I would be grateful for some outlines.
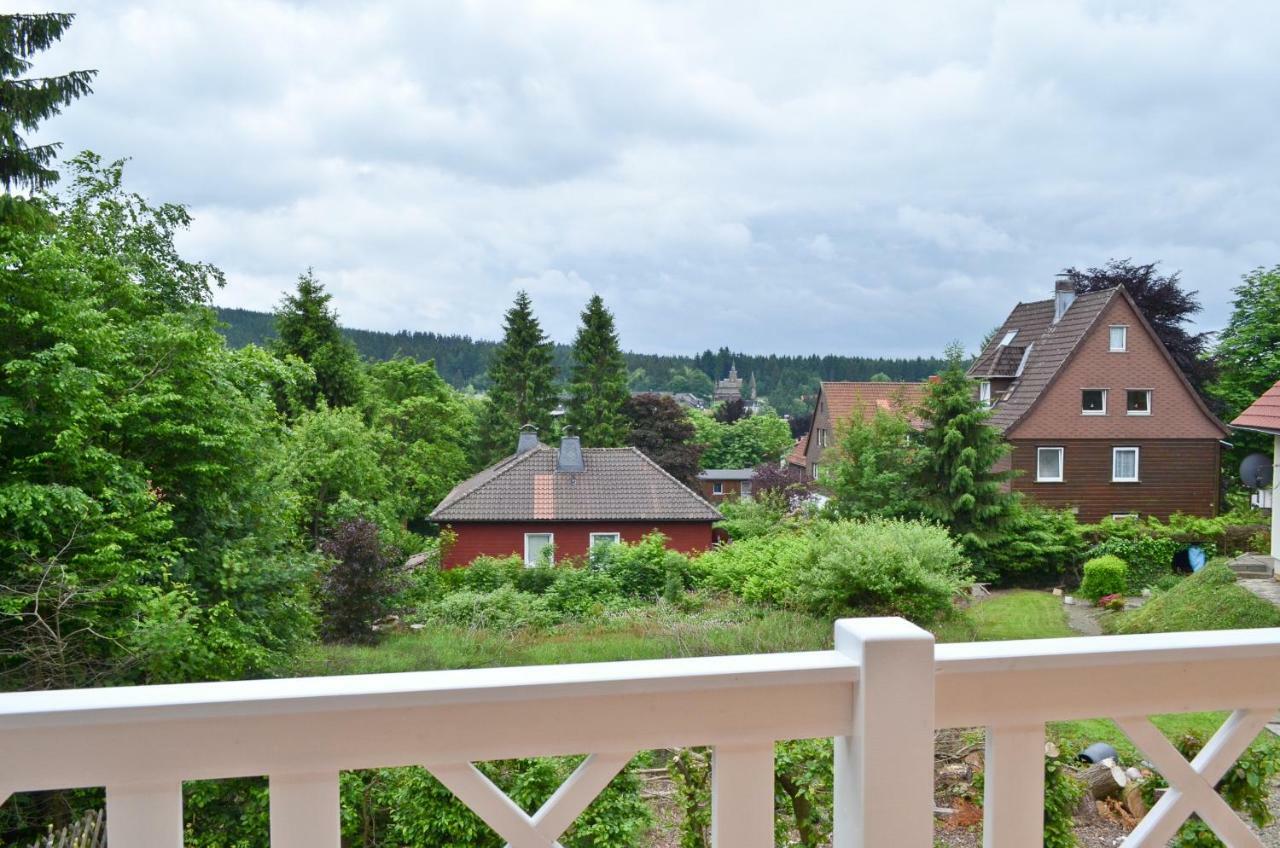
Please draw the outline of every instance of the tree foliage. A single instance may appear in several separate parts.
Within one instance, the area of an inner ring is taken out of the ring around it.
[[[314,409],[322,398],[329,407],[345,407],[359,403],[362,391],[359,359],[353,345],[342,336],[336,312],[329,307],[332,297],[309,269],[299,276],[295,292],[284,297],[275,314],[278,337],[273,347],[281,358],[292,356],[308,364],[314,372],[315,383],[306,400],[309,408]]]
[[[697,441],[707,447],[701,458],[702,468],[752,468],[764,463],[778,463],[793,444],[788,423],[767,408],[757,414],[726,424],[716,420],[712,415],[699,411],[690,414],[697,433]]]
[[[1235,299],[1232,315],[1226,328],[1219,334],[1215,360],[1219,371],[1218,378],[1210,388],[1210,392],[1223,406],[1226,420],[1233,419],[1280,379],[1280,266],[1269,268],[1258,268],[1243,277],[1242,284],[1234,289]],[[1233,447],[1229,464],[1233,469],[1249,452],[1267,451],[1270,439],[1260,434],[1237,431],[1232,437]]]
[[[926,427],[921,434],[917,478],[921,493],[920,502],[924,516],[949,528],[972,558],[978,558],[1008,524],[1016,508],[1016,500],[1003,486],[1012,474],[996,470],[1010,449],[999,432],[989,425],[990,411],[979,401],[965,373],[963,348],[953,344],[947,348],[947,365],[936,382],[930,383],[919,411]]]
[[[696,430],[687,411],[671,397],[653,394],[641,394],[630,397],[623,406],[623,413],[629,425],[627,443],[637,448],[674,477],[689,486],[695,486],[703,447],[696,443]]]
[[[1100,291],[1123,285],[1176,362],[1195,388],[1202,393],[1213,376],[1212,365],[1206,357],[1209,333],[1191,333],[1186,326],[1202,309],[1194,291],[1187,291],[1182,288],[1178,272],[1163,275],[1158,269],[1158,262],[1138,264],[1129,259],[1111,259],[1104,267],[1081,270],[1074,267],[1065,268],[1061,275],[1071,282],[1077,293]]]
[[[371,625],[390,611],[390,601],[401,585],[399,562],[401,552],[383,545],[377,525],[365,519],[359,518],[340,523],[321,543],[320,551],[330,562],[322,577],[319,594],[322,636],[328,641],[349,642],[373,642],[376,635]]]
[[[75,15],[62,13],[16,14],[0,14],[0,180],[6,193],[13,188],[39,189],[58,180],[59,175],[51,166],[60,144],[55,142],[31,147],[23,136],[34,132],[42,122],[56,115],[74,100],[89,93],[96,71],[84,70],[42,78],[24,78],[20,76],[31,69],[33,55],[52,46],[72,23]]]
[[[876,516],[889,517],[911,517],[920,515],[918,483],[919,457],[912,426],[903,414],[878,409],[869,421],[856,414],[837,424],[837,443],[832,460],[824,464],[824,482],[833,494],[832,511],[841,517],[852,518]]]
[[[585,447],[617,447],[625,444],[629,425],[622,409],[629,398],[626,364],[621,352],[613,318],[599,295],[593,295],[581,316],[582,322],[573,345],[566,422],[573,427]]]
[[[505,316],[503,338],[494,351],[488,374],[491,388],[480,425],[481,454],[486,465],[513,452],[520,427],[530,423],[545,436],[551,433],[551,414],[556,404],[552,347],[532,310],[532,305],[527,293],[521,291]]]

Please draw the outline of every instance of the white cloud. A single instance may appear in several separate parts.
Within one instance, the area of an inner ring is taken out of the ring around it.
[[[1064,265],[1100,265],[1112,256],[1162,260],[1203,296],[1205,328],[1223,325],[1239,274],[1280,260],[1280,184],[1269,178],[1280,163],[1280,113],[1264,107],[1280,84],[1280,19],[1265,0],[1208,5],[1186,0],[1155,6],[1119,0],[1026,5],[980,0],[759,7],[750,14],[712,2],[584,4],[385,0],[367,2],[85,0],[65,41],[40,59],[36,72],[97,66],[96,93],[46,125],[39,139],[131,158],[130,183],[157,199],[189,203],[197,220],[183,247],[226,268],[230,282],[219,302],[260,308],[275,303],[301,270],[314,265],[348,325],[496,335],[515,280],[529,283],[545,326],[564,339],[592,289],[606,297],[629,349],[685,352],[722,345],[761,351],[928,354],[956,336],[972,345],[1015,300],[1043,296]]]

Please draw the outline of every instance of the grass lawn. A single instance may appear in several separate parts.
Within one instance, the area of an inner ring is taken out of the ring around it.
[[[964,611],[960,617],[935,629],[935,634],[939,642],[986,641],[1064,637],[1079,635],[1069,627],[1061,599],[1049,593],[1026,590],[1015,590],[998,593]]]

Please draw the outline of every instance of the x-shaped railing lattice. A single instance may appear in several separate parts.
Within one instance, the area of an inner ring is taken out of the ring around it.
[[[590,754],[534,815],[529,816],[498,787],[470,763],[460,763],[428,766],[428,770],[508,843],[508,848],[563,848],[557,840],[634,756],[633,753]]]
[[[1163,848],[1193,813],[1198,814],[1229,848],[1262,848],[1263,844],[1215,790],[1215,786],[1265,727],[1274,712],[1270,710],[1236,710],[1189,764],[1168,740],[1147,718],[1117,719],[1117,723],[1165,779],[1170,787],[1123,843],[1123,848]]]

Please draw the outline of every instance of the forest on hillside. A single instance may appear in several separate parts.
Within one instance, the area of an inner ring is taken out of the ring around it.
[[[744,381],[756,376],[758,393],[782,413],[804,414],[820,381],[863,381],[881,373],[893,380],[918,381],[938,372],[942,365],[941,358],[887,358],[829,355],[820,356],[756,355],[734,352],[723,346],[717,351],[706,350],[692,357],[624,352],[631,390],[686,391],[709,397],[715,379],[723,378],[734,363]],[[434,360],[438,374],[454,387],[487,390],[487,371],[496,342],[430,332],[385,332],[346,328],[342,331],[364,358],[381,361],[404,355],[419,361]],[[233,348],[250,344],[263,345],[275,336],[274,317],[269,313],[233,308],[217,308],[218,318],[226,325],[222,331]],[[571,348],[559,343],[554,348],[554,363],[562,381],[569,372]]]

